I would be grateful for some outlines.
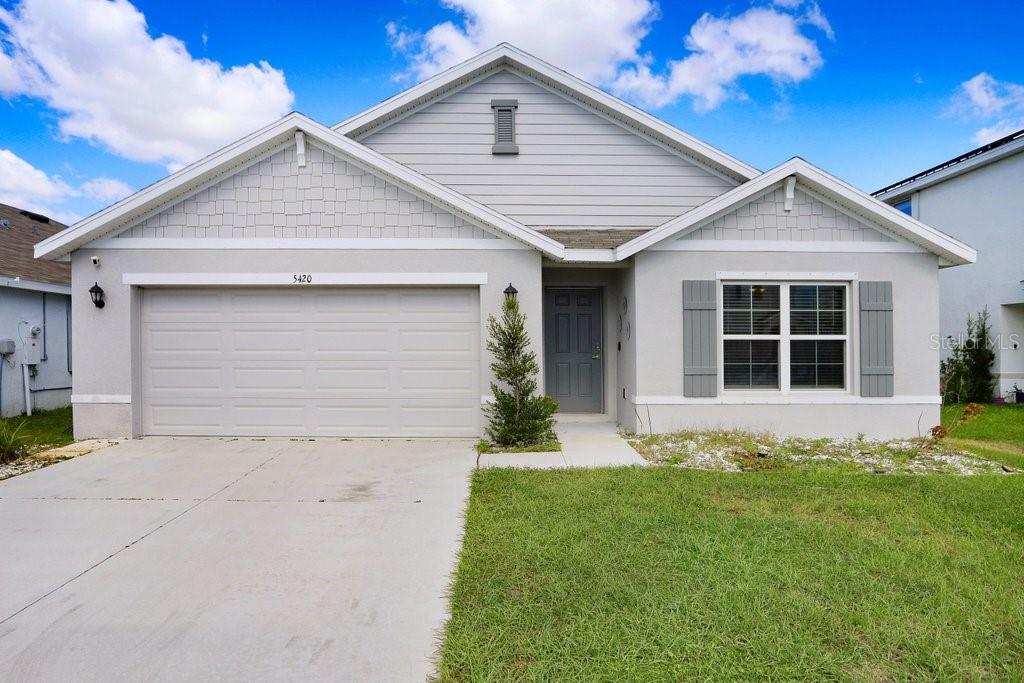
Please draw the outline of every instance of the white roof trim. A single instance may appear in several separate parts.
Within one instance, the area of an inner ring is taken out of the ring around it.
[[[929,174],[915,180],[904,183],[884,193],[879,193],[874,195],[877,199],[888,202],[945,181],[968,172],[974,169],[994,162],[1024,150],[1024,137],[1019,139]]]
[[[564,258],[564,246],[532,229],[350,139],[298,113],[291,113],[280,120],[188,166],[167,178],[151,185],[105,209],[36,244],[34,253],[37,258],[58,259],[100,237],[105,237],[131,220],[209,182],[220,174],[235,168],[239,160],[247,155],[257,155],[288,140],[294,140],[294,132],[301,131],[311,140],[330,150],[338,152],[357,165],[374,174],[390,180],[436,205],[529,245],[556,259]]]
[[[406,90],[334,126],[334,130],[345,135],[356,136],[384,122],[400,116],[409,109],[420,106],[427,101],[478,76],[482,73],[504,65],[515,67],[544,82],[558,85],[574,97],[620,120],[624,120],[656,139],[666,141],[693,156],[723,170],[740,180],[748,180],[760,174],[758,170],[668,124],[660,119],[603,91],[598,88],[507,43],[502,43]]]
[[[943,265],[959,265],[976,262],[976,251],[964,243],[916,220],[879,200],[872,197],[799,158],[793,158],[750,181],[711,200],[616,248],[616,260],[622,260],[671,237],[677,237],[765,192],[793,174],[808,187],[856,214],[862,215],[897,237],[915,244],[939,256]]]
[[[71,296],[71,289],[70,285],[65,285],[55,284],[23,279],[19,277],[0,277],[0,286],[26,290],[65,295]]]

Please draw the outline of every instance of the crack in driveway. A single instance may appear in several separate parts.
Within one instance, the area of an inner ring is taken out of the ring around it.
[[[0,620],[0,625],[4,624],[58,591],[137,544],[148,537],[189,513],[205,502],[210,500],[260,469],[277,458],[279,454],[275,454],[245,472],[219,489],[201,499],[193,499],[193,503],[177,514],[100,560]],[[122,499],[92,499],[97,500],[166,500],[161,499],[124,498]],[[63,498],[60,500],[78,500],[73,498]],[[166,499],[174,502],[180,499]]]

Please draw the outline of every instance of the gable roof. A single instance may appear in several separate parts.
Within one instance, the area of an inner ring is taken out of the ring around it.
[[[60,232],[36,244],[35,253],[36,258],[59,259],[93,240],[109,235],[123,227],[130,221],[191,193],[228,173],[291,140],[300,132],[312,138],[327,149],[341,154],[369,172],[380,176],[454,214],[533,247],[556,259],[564,257],[564,248],[562,244],[540,233],[330,129],[297,112],[293,112],[274,123],[198,161]]]
[[[703,204],[616,248],[615,259],[622,260],[671,237],[678,237],[727,212],[755,198],[790,176],[795,176],[799,182],[851,212],[864,217],[896,236],[939,256],[941,265],[961,265],[975,262],[976,251],[967,245],[858,190],[796,156],[758,177]]]
[[[15,278],[28,281],[67,286],[71,283],[70,265],[46,261],[40,261],[33,258],[33,245],[40,241],[64,230],[66,226],[47,217],[0,203],[0,277]]]
[[[351,137],[358,137],[417,108],[442,95],[458,88],[486,73],[505,66],[519,70],[540,82],[686,155],[694,158],[739,181],[746,181],[760,174],[758,170],[699,140],[638,108],[610,95],[602,90],[507,43],[501,44],[444,71],[334,126],[335,131]]]
[[[979,147],[873,192],[871,195],[886,202],[962,174],[1024,150],[1024,128],[1004,137]]]

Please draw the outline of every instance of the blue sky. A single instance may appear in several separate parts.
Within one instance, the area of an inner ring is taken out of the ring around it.
[[[107,5],[97,0],[0,0],[0,202],[19,202],[68,220],[87,214],[293,108],[331,125],[482,47],[506,39],[631,100],[678,127],[763,170],[796,154],[869,191],[957,154],[1005,130],[1024,125],[1024,55],[1018,28],[1024,24],[1024,3],[894,2],[793,1],[652,3],[648,0],[567,0],[559,11],[538,0],[453,0],[448,7],[433,0],[347,4],[251,1],[244,3],[140,0]],[[584,8],[602,5],[599,19]],[[515,17],[502,12],[503,4],[516,7]]]

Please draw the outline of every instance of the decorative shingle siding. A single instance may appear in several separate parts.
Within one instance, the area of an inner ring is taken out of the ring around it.
[[[653,228],[735,187],[737,182],[717,176],[694,161],[664,147],[621,124],[597,115],[564,95],[551,91],[507,69],[495,72],[359,139],[362,143],[528,226]],[[517,155],[493,155],[494,133],[493,99],[516,99],[518,104],[515,115]]]
[[[593,229],[540,229],[539,232],[557,241],[567,248],[596,249],[613,249],[647,232],[647,230]]]
[[[793,206],[789,212],[784,209],[784,187],[779,187],[746,204],[681,237],[690,240],[770,240],[793,241],[892,241],[892,239],[864,221],[849,215],[797,188],[795,192]]]
[[[307,164],[298,167],[294,146],[284,149],[124,230],[117,237],[155,238],[496,238],[491,234],[436,206],[313,145],[307,145]]]

